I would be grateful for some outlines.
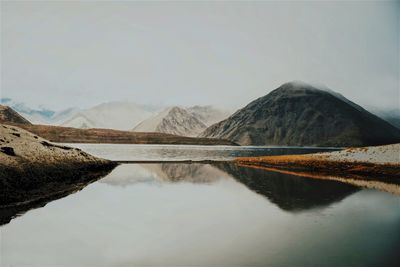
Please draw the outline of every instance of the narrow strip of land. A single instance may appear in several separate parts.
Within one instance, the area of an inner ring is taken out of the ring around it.
[[[238,158],[234,161],[242,165],[278,169],[301,173],[302,172],[325,176],[334,176],[352,178],[356,179],[363,178],[377,179],[383,181],[400,182],[400,144],[391,145],[359,148],[349,148],[345,150],[335,152],[300,155],[289,155],[275,156]]]
[[[232,160],[115,160],[117,161],[112,161],[119,164],[147,164],[174,163],[197,163],[208,164],[226,162],[232,162]]]

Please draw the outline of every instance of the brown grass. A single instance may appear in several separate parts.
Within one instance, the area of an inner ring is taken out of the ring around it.
[[[257,157],[237,158],[236,161],[241,164],[254,166],[275,168],[283,170],[288,170],[300,172],[304,171],[322,175],[335,175],[345,177],[353,176],[362,177],[379,177],[384,180],[388,179],[392,180],[395,179],[400,181],[400,164],[378,164],[366,162],[344,161],[336,161],[330,160],[322,156],[318,158],[314,156],[304,155],[284,155],[280,156]]]
[[[205,138],[187,137],[161,133],[151,132],[137,132],[108,129],[81,129],[69,127],[42,125],[35,125],[13,124],[39,136],[53,142],[74,143],[104,143],[127,144],[173,144],[196,145],[238,145],[228,140]]]

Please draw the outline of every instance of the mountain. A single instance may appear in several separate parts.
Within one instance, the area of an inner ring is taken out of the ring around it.
[[[92,108],[80,111],[60,124],[62,126],[80,128],[105,128],[121,130],[128,130],[142,121],[153,115],[153,113],[144,107],[131,102],[108,102],[96,106]]]
[[[243,145],[281,145],[304,146],[357,146],[386,144],[400,142],[400,130],[340,95],[329,90],[323,90],[301,82],[290,82],[283,85],[264,96],[255,100],[226,119],[207,128],[200,136],[207,137],[228,139]]]
[[[205,125],[210,126],[215,123],[227,118],[231,113],[218,109],[217,109],[212,106],[201,106],[195,105],[197,106],[190,107],[186,109],[199,117],[199,118]]]
[[[200,116],[185,109],[180,107],[175,106],[166,109],[152,117],[145,120],[138,124],[133,130],[137,132],[155,132],[166,133],[184,136],[196,136],[208,127],[201,121]]]
[[[0,122],[3,123],[15,123],[22,124],[31,125],[31,123],[15,111],[11,108],[7,106],[1,105],[0,106]]]

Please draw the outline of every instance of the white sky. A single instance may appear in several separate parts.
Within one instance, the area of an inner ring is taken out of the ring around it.
[[[96,2],[21,2],[1,1],[1,96],[35,105],[41,104],[54,109],[59,109],[74,106],[86,107],[109,101],[124,100],[147,104],[178,104],[182,105],[211,104],[228,108],[238,108],[278,87],[282,83],[293,80],[322,83],[359,104],[392,107],[399,107],[399,62],[400,2],[139,2],[118,1]]]

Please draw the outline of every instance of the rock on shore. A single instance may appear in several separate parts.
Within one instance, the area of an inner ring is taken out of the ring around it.
[[[15,126],[0,124],[0,207],[34,201],[68,190],[81,183],[86,183],[89,181],[97,179],[112,169],[116,164],[110,161],[94,157],[78,149],[54,144],[42,138]]]

